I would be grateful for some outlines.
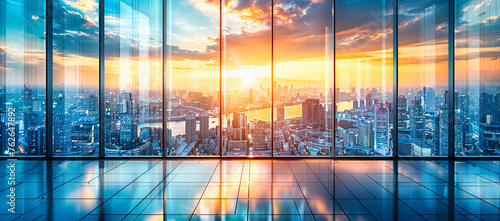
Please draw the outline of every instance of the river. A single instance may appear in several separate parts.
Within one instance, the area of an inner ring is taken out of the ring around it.
[[[271,117],[270,108],[263,108],[265,109],[253,110],[244,112],[247,116],[248,121],[252,121],[254,119],[258,119],[266,121],[269,121]],[[285,107],[285,119],[296,118],[302,116],[302,107],[301,103],[296,105],[288,106]],[[185,134],[185,121],[172,121],[167,123],[167,127],[171,129],[173,136]],[[337,102],[337,111],[342,112],[347,109],[352,109],[352,102]],[[161,121],[156,123],[140,123],[138,126],[139,130],[143,127],[162,127]],[[213,117],[209,121],[210,128],[214,128],[219,125],[219,118]],[[274,120],[277,120],[276,108],[274,108]],[[225,116],[232,118],[232,113]],[[197,130],[199,130],[199,122],[197,122]]]

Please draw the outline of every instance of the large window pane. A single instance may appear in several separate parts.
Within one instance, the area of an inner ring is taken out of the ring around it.
[[[314,1],[310,0],[297,2],[282,1],[274,1],[274,71],[273,78],[274,92],[273,101],[274,107],[273,132],[274,156],[327,156],[331,154],[333,145],[333,95],[332,46],[332,1]]]
[[[398,104],[398,150],[400,156],[448,156],[448,110],[445,98],[448,94],[448,5],[447,1],[430,0],[422,1],[400,0],[398,16],[399,26],[399,41]]]
[[[14,155],[18,156],[39,155],[45,155],[46,151],[46,117],[45,56],[45,0],[30,0],[10,1],[0,0],[0,147],[0,155]]]
[[[455,154],[459,156],[485,156],[500,155],[500,37],[500,2],[496,1],[468,0],[458,0],[455,4],[456,9],[455,26],[455,89]]]
[[[105,0],[105,11],[106,15],[105,30],[106,37],[105,42],[105,97],[105,144],[106,156],[133,156],[138,155],[157,156],[162,154],[163,139],[162,114],[163,107],[162,96],[163,77],[162,68],[162,0],[156,0],[138,1],[134,0]]]
[[[98,63],[98,1],[88,1],[83,6],[79,0],[64,1],[60,0],[54,0],[53,5],[54,28],[53,35],[53,85],[53,150],[54,156],[96,156],[99,150],[98,123],[99,123],[98,112]]]
[[[271,0],[254,1],[250,0],[241,0],[239,1],[223,1],[222,30],[223,30],[222,43],[223,48],[222,93],[223,103],[222,107],[223,119],[223,154],[227,156],[239,156],[243,155],[254,156],[271,156],[272,148],[271,113],[272,104],[271,75]]]
[[[344,155],[366,155],[389,156],[393,154],[391,132],[393,123],[392,108],[392,81],[393,77],[392,62],[392,29],[394,1],[390,0],[362,0],[358,1],[336,1],[335,13],[336,41],[336,83],[335,88],[336,104],[335,149],[337,156]]]
[[[220,9],[219,0],[212,3],[201,0],[186,1],[168,0],[167,28],[165,32],[167,39],[166,57],[167,61],[167,84],[165,88],[167,93],[166,118],[167,123],[166,134],[167,138],[166,145],[167,155],[178,156],[200,156],[219,155],[220,149],[220,54],[219,46],[220,38],[219,26],[220,22]]]

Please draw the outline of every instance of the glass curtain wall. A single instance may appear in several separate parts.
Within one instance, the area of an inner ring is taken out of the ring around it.
[[[222,13],[222,85],[221,96],[223,100],[222,111],[222,155],[227,156],[271,156],[273,147],[272,132],[272,79],[271,56],[272,36],[271,11],[272,5],[271,0],[254,1],[250,0],[223,0]]]
[[[163,129],[162,122],[163,98],[162,35],[162,20],[163,2],[159,0],[105,0],[105,7],[105,60],[105,146],[106,156],[158,156],[163,154]]]
[[[392,134],[394,118],[392,114],[393,94],[392,87],[393,71],[392,64],[393,12],[395,1],[389,0],[361,0],[359,1],[336,1],[335,9],[336,14],[335,21],[335,54],[336,58],[335,73],[335,105],[336,111],[335,134],[335,151],[337,156],[393,156],[393,139]]]
[[[454,103],[455,109],[455,155],[460,156],[500,156],[500,37],[499,33],[500,27],[500,2],[496,1],[464,0],[456,0],[455,5],[455,97]]]
[[[301,1],[274,0],[274,7],[273,42],[274,46],[273,99],[274,110],[273,119],[273,146],[274,156],[328,156],[332,154],[333,140],[333,97],[332,20],[333,16],[332,7],[332,1],[315,1],[311,0]]]
[[[98,86],[99,72],[98,68],[99,58],[98,54],[99,42],[99,20],[98,15],[99,5],[97,0],[82,1],[76,0],[53,0],[53,114],[53,156],[97,156],[99,151],[99,106],[98,97],[99,91]]]
[[[165,87],[166,99],[166,144],[167,156],[210,156],[219,155],[220,151],[220,46],[220,1],[208,2],[201,0],[185,1],[167,0],[167,23],[165,33],[167,41],[166,46],[166,83]]]
[[[398,148],[399,156],[427,157],[432,156],[448,156],[448,109],[447,105],[448,87],[448,1],[429,0],[423,1],[400,0],[398,15],[399,28],[398,39],[399,54],[398,61],[399,65],[398,76],[398,114],[397,118],[398,124]]]
[[[105,33],[99,33],[99,0],[53,0],[53,84],[53,88],[46,88],[46,0],[0,1],[0,139],[2,156],[46,155],[46,130],[53,131],[53,156],[99,156],[99,147],[104,147],[106,156],[256,156],[396,156],[450,156],[496,156],[500,155],[500,23],[500,2],[487,0],[455,0],[453,6],[446,1],[430,0],[418,1],[398,0],[398,92],[393,92],[393,21],[396,0],[319,1],[261,0],[194,0],[186,1],[164,0],[105,0]],[[99,34],[105,39],[104,102],[104,143],[99,144]],[[449,85],[449,31],[453,31],[455,39],[454,85]],[[46,105],[53,105],[53,124],[46,122]],[[399,153],[394,153],[394,133],[397,129]],[[53,93],[53,103],[46,104],[46,90]],[[454,21],[449,21],[449,8],[454,6],[455,14]],[[448,143],[449,132],[454,132],[454,144]],[[454,125],[449,126],[449,114],[454,114]],[[454,97],[453,107],[448,105],[448,97]],[[449,22],[454,22],[455,30],[449,30]],[[333,7],[337,13],[333,22]]]
[[[7,156],[14,156],[45,155],[46,151],[46,109],[45,38],[45,0],[28,0],[10,1],[0,0],[0,148],[0,155]]]

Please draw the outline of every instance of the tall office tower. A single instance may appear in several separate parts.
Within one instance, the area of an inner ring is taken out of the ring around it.
[[[481,148],[483,152],[482,154],[489,155],[498,155],[500,152],[500,124],[494,124],[480,123],[479,126],[479,145]],[[479,152],[478,152],[476,153],[471,153],[475,155],[479,154]]]
[[[97,96],[93,95],[89,95],[88,102],[88,116],[93,117],[98,117],[98,113],[99,109],[98,110],[99,101]]]
[[[466,125],[458,120],[456,119],[460,116],[455,115],[454,126],[454,132],[455,130],[454,137],[454,149],[457,154],[463,150],[464,150],[465,138],[466,137],[464,133],[465,131],[464,129]]]
[[[169,144],[172,140],[173,138],[172,129],[168,128],[166,128],[165,131],[166,135],[166,139],[165,144],[167,144],[168,147],[169,145]]]
[[[493,121],[496,123],[500,123],[500,92],[496,94],[494,98],[494,106],[493,110],[492,110],[494,114]]]
[[[200,139],[203,141],[205,141],[205,139],[209,138],[209,119],[208,110],[207,112],[206,110],[202,112],[200,116]]]
[[[406,128],[406,121],[408,117],[407,108],[407,98],[403,95],[402,95],[398,97],[398,128]]]
[[[194,115],[195,114],[191,112],[189,113],[188,113],[186,118],[185,125],[186,139],[184,140],[188,143],[196,142],[197,141],[196,132],[196,119]]]
[[[285,108],[284,106],[280,106],[278,107],[277,108],[277,121],[284,121],[285,119]]]
[[[29,128],[26,133],[26,150],[29,155],[37,155],[39,154],[37,150],[38,150],[37,148],[40,144],[38,143],[39,139],[37,139],[38,134],[37,132],[37,128]]]
[[[439,129],[440,133],[439,135],[440,139],[439,144],[439,155],[447,156],[448,152],[448,109],[446,108],[442,108],[439,112]]]
[[[454,108],[457,110],[458,108],[456,115],[458,115],[462,118],[466,118],[469,117],[469,108],[470,96],[467,94],[463,94],[465,95],[459,95],[458,98],[458,106]]]
[[[371,111],[373,107],[373,95],[370,93],[369,92],[366,96],[366,105],[367,111]]]
[[[356,110],[358,109],[358,100],[356,99],[354,100],[353,101],[353,109]]]
[[[440,119],[439,113],[438,111],[435,115],[434,113],[434,127],[433,138],[434,150],[433,155],[439,155],[440,153],[439,149],[440,141],[440,127],[439,123]]]
[[[323,110],[323,106],[320,104],[319,99],[308,99],[302,103],[302,120],[304,124],[312,124],[313,127],[316,128],[320,127],[324,124],[323,119],[324,115]]]
[[[134,142],[137,135],[136,133],[134,136],[134,132],[133,123],[132,125],[133,118],[132,114],[131,114],[121,113],[123,114],[118,114],[117,119],[118,117],[117,124],[119,124],[119,144],[120,146],[131,147]]]
[[[365,106],[365,101],[364,100],[360,100],[359,103],[360,103],[359,107],[362,108],[366,107]]]
[[[359,138],[359,145],[366,148],[370,148],[371,144],[371,124],[369,121],[361,120],[359,122],[359,127],[358,125],[360,135]]]
[[[71,132],[71,123],[70,114],[66,115],[65,98],[65,92],[63,88],[55,99],[55,105],[53,119],[53,133],[54,141],[53,148],[55,154],[66,155],[70,152],[72,147]]]
[[[492,95],[486,92],[481,92],[480,95],[479,102],[480,122],[481,123],[490,123],[491,121],[491,119],[493,99]]]
[[[389,113],[388,108],[384,106],[378,105],[374,110],[374,140],[375,138],[374,145],[374,151],[384,156],[388,155],[389,153]]]
[[[425,131],[425,124],[422,107],[421,97],[417,96],[414,101],[413,99],[412,101],[411,112],[410,125],[411,133],[411,137],[413,142],[422,142],[424,141]]]
[[[4,86],[5,84],[1,82],[2,80],[2,76],[0,76],[0,114],[6,112],[5,104],[6,102],[6,87]],[[0,71],[2,70],[1,68]]]
[[[120,94],[120,101],[121,109],[120,111],[121,113],[132,114],[134,113],[133,106],[133,100],[132,93],[128,92],[125,92]]]
[[[22,92],[22,102],[25,109],[29,112],[33,111],[33,92],[32,88],[28,86],[25,84],[23,89]]]
[[[233,135],[234,135],[233,139],[236,140],[246,140],[248,136],[248,128],[247,117],[244,113],[238,114],[240,113],[233,115],[234,119],[233,120]]]
[[[430,112],[435,111],[435,89],[433,88],[429,88],[427,87],[424,94],[424,111],[426,112]]]

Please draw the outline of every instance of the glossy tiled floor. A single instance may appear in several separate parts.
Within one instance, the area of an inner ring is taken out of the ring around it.
[[[283,160],[225,161],[210,160],[170,161],[114,160],[92,161],[16,161],[16,215],[8,213],[8,165],[12,161],[0,161],[1,184],[0,220],[147,220],[341,220],[500,220],[500,162],[482,161],[455,162],[441,161],[335,161],[326,160]]]

